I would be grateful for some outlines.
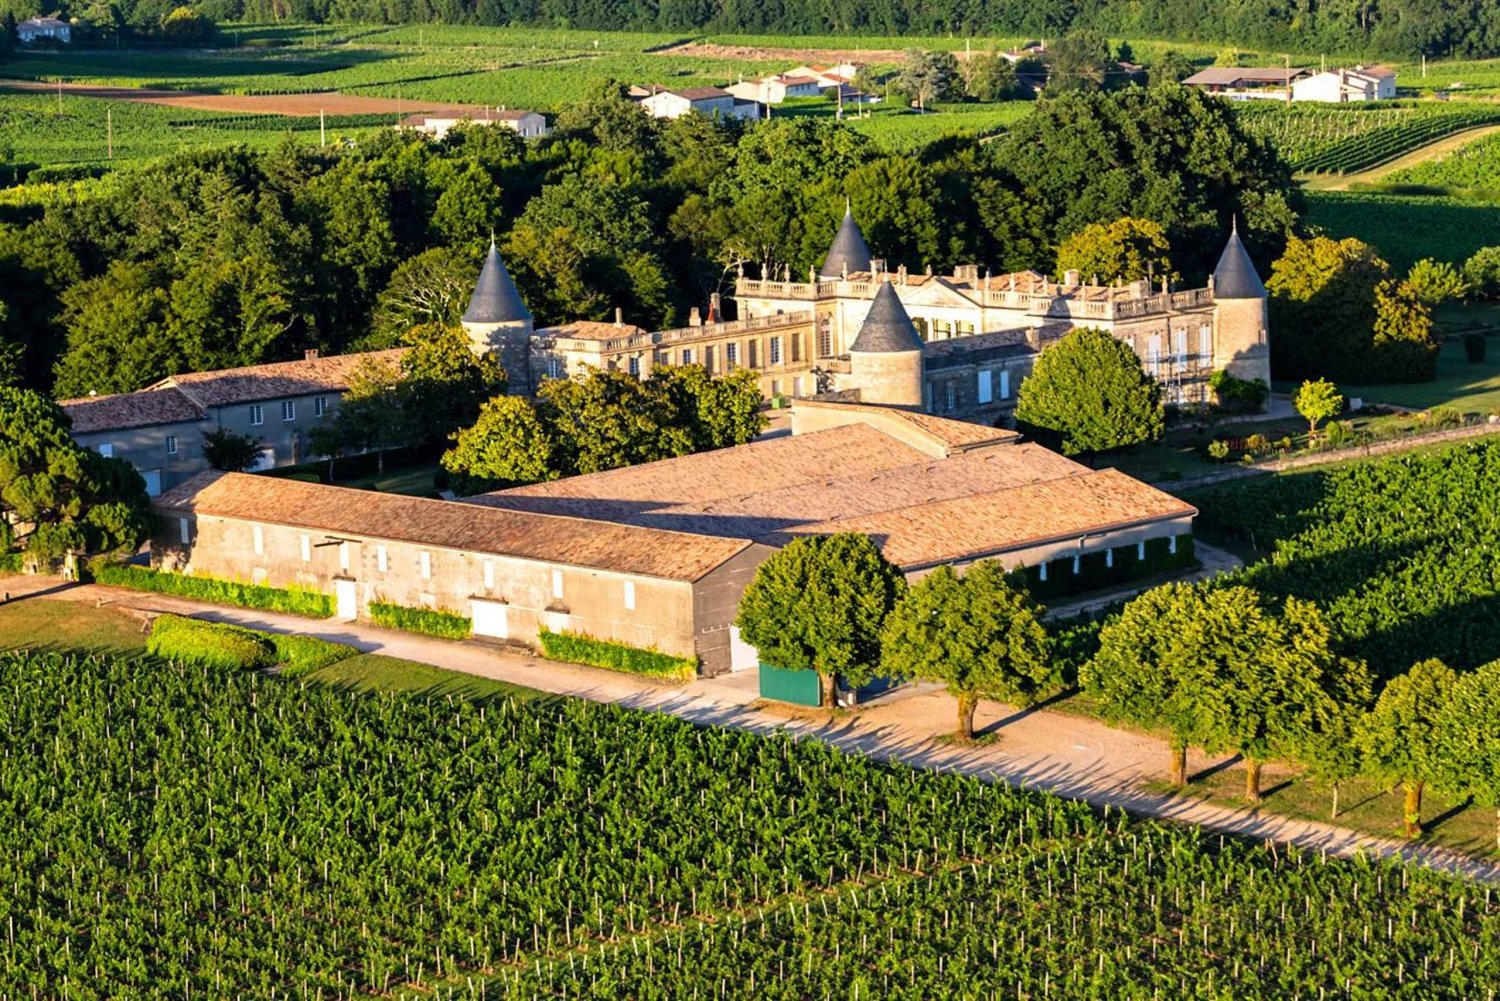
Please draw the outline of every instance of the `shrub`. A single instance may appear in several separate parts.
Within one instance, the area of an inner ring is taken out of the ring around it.
[[[1246,441],[1246,447],[1247,451],[1254,455],[1258,456],[1270,451],[1271,446],[1269,440],[1265,434],[1256,433],[1249,436]]]
[[[285,677],[298,677],[360,653],[354,647],[308,636],[273,634],[230,624],[210,622],[167,613],[158,617],[153,623],[147,646],[148,652],[167,659],[221,669],[255,669],[280,664]]]
[[[332,664],[357,655],[360,651],[354,647],[314,637],[298,635],[265,634],[274,647],[275,661],[281,665],[281,675],[290,678],[300,677]]]
[[[1230,446],[1228,442],[1222,439],[1215,439],[1207,445],[1207,453],[1209,457],[1219,462],[1224,462],[1228,457],[1230,453]]]
[[[1209,380],[1209,387],[1215,397],[1217,408],[1226,413],[1254,413],[1262,411],[1271,391],[1263,380],[1245,380],[1232,376],[1226,369],[1213,372]]]
[[[334,612],[333,596],[316,591],[299,588],[284,589],[207,577],[193,576],[129,565],[97,567],[94,573],[96,583],[148,592],[168,594],[206,601],[260,610],[300,615],[315,618],[329,618]]]
[[[19,551],[11,551],[9,552],[0,553],[0,572],[7,573],[19,573],[22,569],[22,565],[23,553]]]
[[[1482,334],[1472,333],[1463,336],[1463,345],[1468,363],[1479,364],[1485,362],[1487,355],[1487,340]]]
[[[148,652],[168,660],[198,665],[214,669],[243,670],[262,668],[275,662],[275,649],[268,636],[247,629],[174,615],[161,615],[153,623],[147,646]]]
[[[1347,443],[1353,435],[1353,427],[1352,422],[1344,421],[1331,421],[1324,430],[1324,439],[1330,447],[1337,447]]]
[[[378,625],[446,639],[467,639],[472,631],[472,623],[469,618],[445,610],[416,608],[381,602],[371,602],[368,607],[371,620]]]
[[[546,658],[669,680],[684,681],[696,677],[698,666],[696,659],[677,657],[652,649],[645,649],[599,639],[585,634],[570,632],[555,632],[543,629],[538,632],[542,653]]]

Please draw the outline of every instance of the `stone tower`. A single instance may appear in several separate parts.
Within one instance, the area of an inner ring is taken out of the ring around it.
[[[852,215],[852,210],[846,200],[846,210],[839,228],[818,272],[819,279],[826,281],[838,280],[851,273],[872,271],[872,256],[861,230]]]
[[[520,296],[502,261],[492,238],[486,258],[468,306],[461,320],[475,354],[496,354],[509,377],[509,393],[526,395],[530,390],[530,339],[533,332],[533,318]]]
[[[1245,380],[1263,380],[1268,387],[1271,381],[1268,336],[1267,292],[1234,226],[1213,275],[1212,286],[1215,301],[1213,367]]]
[[[851,387],[859,389],[861,402],[921,410],[924,400],[923,343],[890,282],[881,282],[870,309],[850,349]]]

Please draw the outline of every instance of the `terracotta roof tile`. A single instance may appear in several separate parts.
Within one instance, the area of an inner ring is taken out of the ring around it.
[[[362,361],[371,359],[392,364],[399,364],[407,349],[398,349],[315,358],[172,376],[156,383],[141,392],[152,392],[167,388],[178,388],[204,406],[216,406],[325,392],[340,392],[347,389],[349,377]]]
[[[250,474],[210,472],[199,475],[157,497],[156,508],[306,528],[338,535],[373,538],[683,581],[695,581],[751,544],[747,539],[698,535],[549,515],[515,512],[450,501],[417,498]]]
[[[890,561],[907,570],[959,560],[979,558],[1169,518],[1196,516],[1197,510],[1189,504],[1115,470],[1108,469],[958,498],[931,502],[864,516],[809,524],[760,540],[776,546],[795,536],[854,531],[872,536]]]
[[[206,415],[198,405],[175,387],[162,390],[89,397],[60,401],[59,405],[70,418],[73,433],[83,434],[203,420]]]
[[[631,324],[616,324],[612,322],[580,320],[557,326],[545,328],[536,331],[536,335],[583,340],[610,340],[649,333],[644,328]]]

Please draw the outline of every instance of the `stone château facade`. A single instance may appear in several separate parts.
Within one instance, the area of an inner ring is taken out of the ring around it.
[[[961,265],[951,275],[915,274],[873,258],[854,218],[848,211],[822,265],[804,281],[739,278],[734,289],[740,318],[722,322],[716,297],[705,321],[694,311],[687,327],[653,332],[623,323],[583,322],[528,332],[525,350],[533,389],[543,378],[576,375],[587,367],[624,369],[644,377],[656,365],[701,365],[717,375],[742,367],[756,372],[767,397],[805,398],[835,392],[867,401],[891,402],[888,381],[902,364],[892,353],[891,325],[904,322],[914,333],[894,354],[914,354],[901,378],[921,390],[906,392],[901,404],[937,414],[989,421],[1006,418],[1038,353],[1076,327],[1098,327],[1130,343],[1147,370],[1161,382],[1168,405],[1195,406],[1209,402],[1208,379],[1217,370],[1270,383],[1266,292],[1236,231],[1232,231],[1214,273],[1205,288],[1177,289],[1144,281],[1105,285],[1071,272],[1059,283],[1031,271],[995,276]],[[869,322],[883,328],[882,350],[871,352],[862,331]]]

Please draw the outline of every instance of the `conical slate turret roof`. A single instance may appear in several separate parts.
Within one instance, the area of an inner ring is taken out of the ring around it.
[[[880,285],[869,311],[850,349],[851,353],[892,353],[922,350],[922,341],[892,285],[887,282]]]
[[[853,217],[850,207],[846,204],[846,211],[835,237],[819,270],[819,277],[830,280],[836,279],[847,273],[871,271],[871,253],[860,229]]]
[[[486,258],[467,309],[462,318],[465,323],[503,323],[532,320],[532,316],[522,300],[497,251],[493,237]]]
[[[1232,227],[1231,234],[1214,271],[1214,293],[1216,298],[1231,299],[1244,299],[1265,298],[1267,293],[1245,248],[1238,235],[1237,224]]]

